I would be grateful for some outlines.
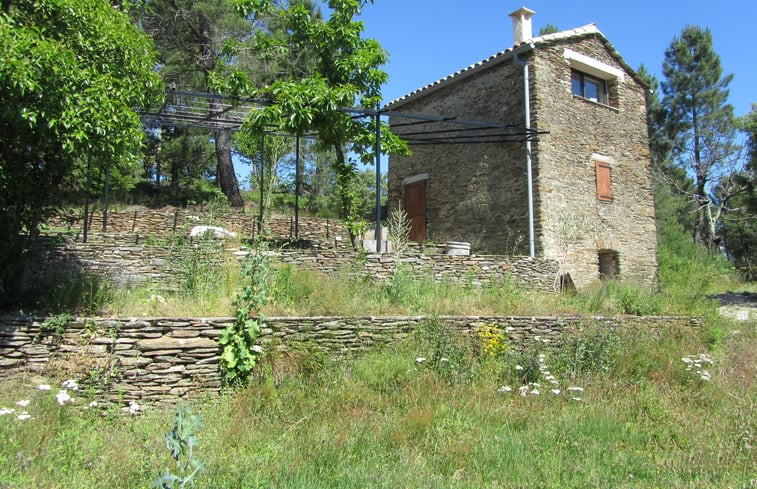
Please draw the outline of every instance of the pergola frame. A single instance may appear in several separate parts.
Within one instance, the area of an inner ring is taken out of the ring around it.
[[[549,131],[536,131],[519,124],[505,124],[487,121],[406,113],[379,108],[371,109],[353,107],[337,109],[358,118],[374,117],[376,129],[375,145],[376,183],[376,251],[381,253],[381,177],[380,162],[381,116],[408,119],[391,127],[418,127],[418,130],[404,133],[402,137],[410,145],[481,144],[530,142]],[[215,131],[239,131],[249,112],[273,104],[267,100],[251,98],[237,98],[215,93],[197,92],[169,89],[166,93],[166,101],[158,108],[137,110],[145,127],[178,126],[205,129]],[[300,157],[300,137],[315,137],[316,135],[289,135],[297,138],[295,168],[295,239],[299,239],[299,207],[298,196]],[[281,134],[274,126],[268,134]],[[261,201],[263,191],[261,186]]]

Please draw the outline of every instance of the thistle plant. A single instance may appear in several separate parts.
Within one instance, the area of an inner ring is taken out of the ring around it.
[[[151,488],[168,489],[195,487],[194,477],[204,469],[204,463],[194,456],[194,449],[197,444],[196,431],[202,427],[202,422],[199,416],[191,414],[190,408],[180,405],[176,409],[174,427],[165,435],[166,448],[170,451],[174,466],[178,474],[172,473],[168,467],[163,474],[158,476],[152,483]]]

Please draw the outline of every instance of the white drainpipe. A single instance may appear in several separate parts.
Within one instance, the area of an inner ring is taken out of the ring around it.
[[[529,138],[526,141],[526,156],[527,176],[528,198],[529,232],[529,257],[535,257],[535,243],[533,193],[532,168],[532,159],[531,142]],[[530,98],[529,75],[528,63],[519,58],[519,53],[515,52],[513,58],[515,62],[523,67],[524,89],[524,101],[525,123],[526,132],[530,132]],[[532,49],[532,46],[527,47]]]

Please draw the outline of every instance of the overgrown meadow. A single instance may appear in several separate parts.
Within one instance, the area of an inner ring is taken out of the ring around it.
[[[368,283],[350,269],[330,277],[274,265],[266,283],[266,315],[426,314],[430,318],[411,335],[395,343],[355,357],[332,358],[308,344],[271,348],[259,356],[247,387],[175,407],[97,405],[91,391],[53,373],[0,384],[0,487],[234,487],[246,488],[462,487],[616,487],[745,488],[757,486],[756,418],[757,388],[757,325],[755,320],[739,323],[722,320],[708,296],[727,271],[721,261],[683,249],[668,249],[661,243],[660,292],[622,283],[609,283],[575,294],[547,295],[524,291],[505,281],[478,288],[464,280],[436,284],[429,280],[414,280],[399,266],[387,284]],[[50,310],[126,315],[232,315],[234,296],[246,280],[234,261],[212,266],[197,257],[206,251],[193,247],[184,258],[187,279],[173,292],[141,288],[124,291],[72,273],[59,274],[46,295]],[[491,327],[470,338],[450,329],[437,317],[444,314],[552,314],[583,313],[588,319],[557,342],[511,343],[503,332]],[[705,318],[702,328],[669,327],[661,329],[598,326],[590,320],[591,314],[696,314]]]
[[[91,406],[87,392],[55,383],[43,390],[45,379],[31,377],[22,383],[1,385],[0,448],[0,482],[5,487],[147,487],[161,474],[191,474],[186,441],[194,437],[192,458],[201,469],[192,477],[197,487],[345,487],[714,487],[754,487],[757,474],[755,403],[757,399],[757,333],[754,322],[741,324],[711,322],[700,331],[673,328],[657,331],[599,329],[589,321],[559,344],[537,344],[521,350],[495,330],[485,330],[476,338],[460,337],[433,318],[406,340],[352,359],[333,360],[306,345],[296,345],[287,352],[272,349],[261,358],[251,384],[245,389],[183,406],[185,416],[196,415],[201,423],[177,434],[173,408],[124,408]],[[183,446],[174,461],[165,436],[173,430],[173,447]]]

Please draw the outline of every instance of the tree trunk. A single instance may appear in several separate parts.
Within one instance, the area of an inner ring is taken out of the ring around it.
[[[217,177],[218,183],[222,191],[227,197],[231,206],[239,208],[244,205],[240,192],[231,157],[230,144],[230,132],[227,130],[221,130],[215,132],[215,145],[217,164]]]

